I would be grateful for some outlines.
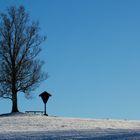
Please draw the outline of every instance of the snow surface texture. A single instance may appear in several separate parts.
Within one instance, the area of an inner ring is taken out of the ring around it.
[[[22,140],[26,139],[32,139],[43,140],[45,139],[50,140],[54,139],[59,140],[75,140],[79,139],[96,140],[140,140],[140,121],[119,120],[101,119],[88,119],[72,118],[54,117],[50,117],[38,115],[34,115],[18,114],[19,115],[0,116],[0,139],[14,139],[12,140],[18,139]]]

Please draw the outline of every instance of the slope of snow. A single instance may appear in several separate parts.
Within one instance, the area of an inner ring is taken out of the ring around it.
[[[108,139],[106,140],[113,139],[136,139],[140,139],[140,121],[119,120],[94,119],[86,119],[74,118],[54,117],[50,117],[38,115],[28,115],[23,114],[19,115],[5,116],[0,116],[0,139],[52,139],[102,139]]]

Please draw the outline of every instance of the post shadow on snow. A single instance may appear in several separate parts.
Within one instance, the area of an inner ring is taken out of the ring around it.
[[[99,132],[95,130],[84,130],[86,131],[80,130],[68,130],[64,131],[52,131],[48,132],[44,131],[38,132],[40,133],[35,132],[31,131],[33,132],[28,131],[26,132],[20,132],[0,133],[0,140],[7,139],[12,139],[13,137],[13,140],[18,139],[23,140],[28,139],[32,140],[36,139],[43,140],[71,140],[69,139],[76,140],[140,140],[140,132],[137,130],[125,130],[115,131],[117,130],[111,131],[105,130],[101,130],[101,132]]]
[[[52,95],[45,91],[39,95],[42,99],[44,103],[44,115],[48,116],[48,114],[46,112],[46,105],[48,100],[51,95],[52,97]]]
[[[18,116],[20,116],[26,114],[22,112],[18,112],[12,113],[11,112],[9,113],[0,114],[0,117],[5,117]]]

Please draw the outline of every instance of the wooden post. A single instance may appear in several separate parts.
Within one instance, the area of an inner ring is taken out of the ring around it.
[[[46,103],[43,105],[45,105],[44,108],[44,115],[48,116],[46,113]]]

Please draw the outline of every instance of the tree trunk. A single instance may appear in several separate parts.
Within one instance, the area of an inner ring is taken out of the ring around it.
[[[17,93],[13,93],[12,98],[12,113],[15,112],[19,112],[17,102]]]

